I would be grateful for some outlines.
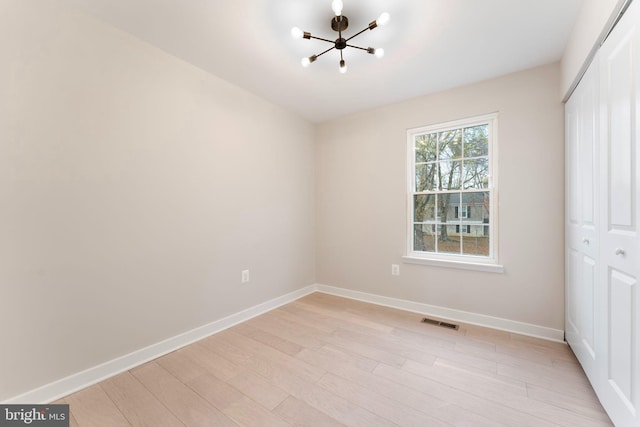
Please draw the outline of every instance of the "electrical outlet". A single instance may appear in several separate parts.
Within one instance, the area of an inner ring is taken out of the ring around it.
[[[241,273],[241,283],[248,283],[250,280],[250,275],[249,270],[243,270]]]
[[[391,274],[395,276],[399,276],[400,274],[399,265],[397,264],[392,264],[391,269]]]

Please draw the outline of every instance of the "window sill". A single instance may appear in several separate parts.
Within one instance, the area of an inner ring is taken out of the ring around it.
[[[449,260],[428,258],[424,258],[408,256],[403,256],[403,263],[426,265],[440,267],[488,272],[499,273],[504,273],[504,267],[498,264],[480,263],[476,263],[467,261]]]

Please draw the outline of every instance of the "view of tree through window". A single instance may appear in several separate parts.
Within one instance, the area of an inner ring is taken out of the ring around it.
[[[491,201],[489,152],[491,132],[491,122],[489,122],[429,132],[412,133],[413,156],[412,167],[413,172],[410,204],[412,208],[412,248],[415,252],[491,257]]]

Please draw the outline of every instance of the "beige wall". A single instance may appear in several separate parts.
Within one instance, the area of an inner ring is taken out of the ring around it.
[[[602,35],[603,31],[615,16],[624,2],[624,0],[584,0],[579,14],[566,47],[561,63],[562,65],[561,96],[566,96],[574,83],[586,61]]]
[[[297,117],[95,20],[66,11],[54,1],[3,0],[0,4],[0,320],[2,331],[0,358],[0,401],[310,284],[314,283],[314,127]],[[251,268],[251,284],[240,285],[240,271]]]
[[[558,98],[560,74],[558,63],[423,97],[326,123],[318,127],[316,151],[317,214],[316,277],[318,283],[498,317],[562,330],[564,322],[563,209],[563,107]],[[506,269],[504,274],[469,271],[402,263],[406,242],[406,130],[411,128],[499,111],[499,229],[500,261]],[[391,263],[400,264],[401,276],[390,276]]]

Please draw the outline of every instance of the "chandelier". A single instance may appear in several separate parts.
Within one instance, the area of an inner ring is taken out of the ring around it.
[[[375,49],[371,47],[365,48],[349,44],[349,41],[361,34],[367,30],[372,30],[379,26],[383,26],[390,20],[390,15],[385,12],[381,14],[377,20],[371,22],[367,27],[348,38],[344,38],[342,34],[348,27],[348,18],[342,14],[343,4],[342,0],[333,0],[331,6],[335,15],[331,20],[331,28],[338,33],[338,38],[334,40],[313,36],[309,32],[305,32],[297,27],[292,28],[291,33],[292,37],[299,39],[315,39],[327,42],[334,45],[318,54],[303,58],[301,62],[303,67],[307,67],[322,55],[334,49],[340,51],[339,72],[344,73],[348,70],[343,56],[343,50],[348,47],[362,50],[379,58],[384,57],[384,49],[380,48]]]

